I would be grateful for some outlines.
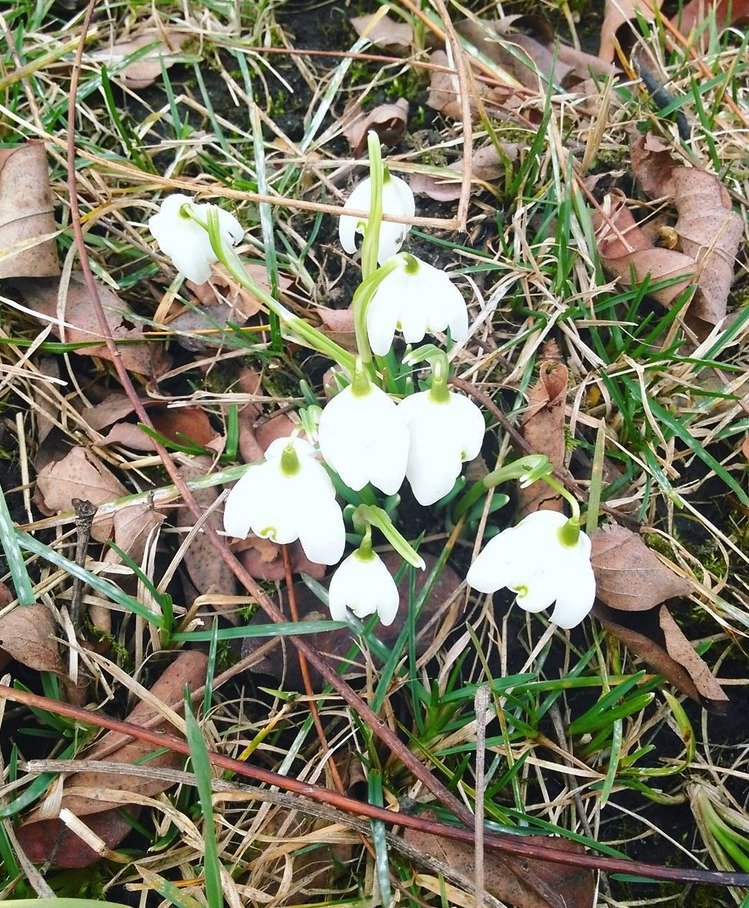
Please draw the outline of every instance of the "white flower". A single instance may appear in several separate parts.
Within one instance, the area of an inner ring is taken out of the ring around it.
[[[329,589],[329,607],[333,620],[347,620],[347,608],[360,619],[377,612],[382,625],[388,626],[393,622],[399,606],[399,595],[394,579],[379,556],[373,552],[366,553],[358,548],[340,564],[332,577]]]
[[[406,474],[418,503],[425,505],[433,504],[450,491],[461,471],[462,463],[476,457],[480,451],[485,431],[484,419],[478,407],[468,398],[445,390],[436,394],[434,383],[432,389],[414,394],[401,401],[397,409],[410,432],[410,447]]]
[[[267,448],[264,462],[248,470],[229,493],[224,510],[224,527],[227,534],[245,539],[251,530],[259,536],[284,545],[298,539],[309,561],[325,564],[334,564],[342,557],[345,546],[345,530],[341,508],[335,498],[335,490],[323,466],[314,459],[314,450],[308,442],[298,438],[278,438]]]
[[[591,545],[589,537],[581,531],[575,543],[565,543],[563,529],[569,521],[564,515],[553,511],[542,510],[530,514],[515,527],[506,529],[490,540],[471,567],[467,576],[468,583],[481,592],[492,593],[505,586],[517,594],[516,603],[529,612],[537,612],[547,608],[557,601],[550,620],[563,628],[571,628],[580,623],[592,608],[595,595],[595,580],[590,559]]]
[[[402,179],[392,176],[386,170],[382,193],[382,204],[383,214],[396,216],[413,217],[415,213],[415,200],[409,185]],[[378,258],[379,265],[398,252],[410,228],[407,224],[383,221],[380,227]],[[357,217],[342,215],[339,222],[339,240],[344,250],[350,254],[356,253],[355,233],[362,233],[366,224]],[[351,210],[369,211],[371,207],[371,180],[368,176],[356,186],[344,207]]]
[[[186,206],[201,223],[207,224],[208,210],[217,210],[221,240],[227,245],[235,245],[242,239],[244,232],[236,217],[212,204],[196,204],[190,197],[183,194],[176,194],[166,197],[162,203],[159,213],[149,218],[148,225],[162,252],[171,258],[176,268],[187,278],[197,284],[204,284],[210,277],[212,263],[218,260],[213,250],[207,230],[186,212]]]
[[[404,255],[396,268],[382,280],[377,288],[367,309],[366,320],[369,341],[373,352],[380,356],[386,355],[392,344],[396,329],[401,330],[406,341],[411,344],[420,342],[427,332],[434,333],[450,329],[452,339],[460,344],[468,336],[468,313],[466,303],[462,295],[446,273],[410,255]]]
[[[325,460],[351,489],[359,491],[369,482],[387,495],[392,495],[400,488],[405,477],[409,446],[409,433],[399,415],[397,406],[384,391],[367,381],[361,390],[355,378],[354,384],[341,391],[323,409],[318,428],[320,450]]]

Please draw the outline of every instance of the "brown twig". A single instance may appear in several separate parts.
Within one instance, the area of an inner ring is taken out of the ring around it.
[[[72,502],[75,512],[76,543],[75,562],[80,568],[85,568],[88,547],[91,535],[93,521],[97,508],[91,501],[73,497]],[[75,576],[71,595],[70,614],[71,622],[75,631],[78,632],[81,622],[81,610],[84,585],[82,578]]]
[[[75,126],[77,89],[86,34],[91,22],[96,0],[89,0],[82,27],[82,37],[73,65],[68,106],[67,135],[67,171],[71,222],[85,282],[101,333],[124,391],[132,404],[139,421],[152,429],[152,422],[124,366],[105,315],[87,255],[77,194]],[[292,636],[288,638],[308,661],[413,775],[449,810],[466,826],[472,826],[473,815],[444,784],[436,778],[430,770],[415,757],[392,730],[304,639]],[[286,618],[233,554],[209,522],[203,528],[206,539],[274,623],[286,623]],[[153,444],[171,479],[196,520],[201,518],[203,512],[164,446],[154,437]]]
[[[525,837],[485,832],[484,843],[487,849],[525,858],[641,876],[649,879],[699,883],[723,886],[749,886],[749,873],[714,871],[691,868],[664,867],[637,861],[593,854],[568,852],[526,841]],[[355,816],[363,816],[392,825],[405,827],[471,844],[474,838],[473,830],[445,824],[422,817],[378,807],[318,786],[248,764],[213,751],[207,751],[211,764],[244,777],[330,805]],[[188,756],[191,752],[186,741],[172,734],[146,729],[129,722],[117,720],[102,714],[0,684],[0,699],[5,699],[68,717],[87,725],[93,725]]]

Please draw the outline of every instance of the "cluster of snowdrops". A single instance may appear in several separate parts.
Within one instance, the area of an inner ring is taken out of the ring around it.
[[[230,491],[225,504],[224,524],[227,535],[245,539],[250,532],[283,545],[298,539],[308,559],[328,566],[340,562],[347,544],[346,520],[335,489],[342,485],[362,497],[349,516],[359,544],[334,571],[329,586],[329,609],[335,621],[377,614],[384,625],[394,622],[400,600],[395,580],[373,547],[372,532],[376,528],[408,563],[423,569],[425,563],[391,520],[393,498],[406,480],[421,506],[435,505],[450,496],[466,462],[478,456],[486,433],[483,414],[471,399],[450,389],[448,350],[429,343],[414,349],[426,336],[445,333],[448,346],[460,345],[468,338],[469,318],[465,300],[446,272],[400,250],[409,228],[405,223],[382,220],[383,214],[410,219],[416,213],[413,194],[405,181],[390,174],[382,162],[377,136],[369,135],[370,176],[357,185],[344,207],[353,214],[340,217],[339,234],[343,250],[354,255],[360,233],[362,278],[352,302],[358,354],[352,354],[286,308],[250,279],[234,249],[245,233],[235,216],[213,204],[199,204],[182,194],[168,195],[148,225],[160,248],[185,277],[199,284],[209,279],[213,262],[221,261],[235,279],[278,317],[285,334],[335,360],[339,391],[322,407],[307,408],[301,422],[305,432],[276,440],[267,448],[264,461],[251,466]],[[540,510],[491,538],[467,572],[469,586],[489,594],[505,586],[515,592],[519,606],[534,613],[556,604],[550,620],[567,629],[579,623],[592,608],[595,590],[588,537],[581,530],[578,503],[567,494],[572,516]],[[458,496],[452,512],[460,518],[492,487],[508,480],[548,482],[563,494],[545,457],[531,455],[497,469]],[[415,390],[414,367],[428,362],[432,378],[425,390]],[[398,360],[392,345],[398,331],[403,335],[407,353]]]

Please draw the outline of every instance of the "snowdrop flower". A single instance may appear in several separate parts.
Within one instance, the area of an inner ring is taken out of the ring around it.
[[[188,279],[197,284],[204,284],[211,276],[211,264],[218,259],[212,248],[207,228],[208,210],[217,211],[221,240],[226,245],[235,245],[243,238],[244,230],[234,216],[215,205],[194,203],[190,197],[183,194],[173,194],[164,199],[158,214],[149,218],[148,226],[161,251],[171,258],[176,268]]]
[[[333,620],[347,620],[347,609],[360,619],[372,614],[377,613],[382,624],[388,626],[393,622],[399,606],[399,595],[394,579],[379,556],[365,545],[355,551],[345,559],[333,574],[329,589],[329,607]]]
[[[248,470],[229,493],[224,509],[224,527],[227,534],[245,539],[251,530],[258,536],[284,545],[298,539],[309,561],[332,565],[341,559],[345,546],[345,530],[341,508],[335,498],[335,490],[325,468],[314,459],[314,450],[308,442],[298,438],[278,438],[267,448],[264,462]]]
[[[400,488],[405,477],[409,446],[409,433],[398,413],[398,408],[388,395],[369,381],[359,362],[352,384],[337,394],[325,407],[320,418],[318,432],[320,450],[324,459],[351,489],[359,491],[369,482],[385,494],[392,495]]]
[[[468,336],[468,312],[464,298],[445,272],[408,254],[401,256],[397,267],[384,277],[374,293],[366,312],[367,331],[372,351],[379,356],[385,356],[392,345],[396,329],[401,330],[408,344],[419,343],[427,333],[442,332],[449,328],[453,340],[460,343]]]
[[[415,213],[415,200],[409,185],[403,180],[390,174],[385,167],[382,194],[382,206],[383,214],[396,216],[413,217]],[[383,221],[380,228],[378,255],[378,264],[382,263],[398,252],[410,228],[407,224]],[[339,238],[342,248],[351,255],[356,252],[356,233],[363,233],[366,223],[354,216],[342,215],[339,222]],[[368,176],[358,184],[345,204],[345,209],[369,211],[371,207],[371,180]]]
[[[591,545],[589,537],[563,515],[554,511],[542,510],[530,514],[515,527],[506,529],[490,540],[471,567],[467,576],[468,584],[483,593],[492,593],[505,586],[517,594],[516,603],[529,612],[538,612],[556,603],[550,619],[559,626],[568,629],[580,623],[593,607],[595,592],[595,580],[590,559]]]
[[[418,503],[425,505],[433,504],[450,491],[461,471],[463,462],[474,459],[480,452],[485,430],[484,420],[480,410],[470,399],[447,390],[446,367],[435,363],[433,381],[430,390],[414,394],[401,401],[397,409],[410,433],[410,446],[406,474]]]

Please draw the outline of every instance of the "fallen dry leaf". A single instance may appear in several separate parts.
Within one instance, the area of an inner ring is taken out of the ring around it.
[[[521,427],[521,433],[535,453],[546,455],[556,470],[564,468],[565,450],[565,405],[568,383],[568,369],[552,355],[558,351],[556,343],[546,344],[542,354],[542,358],[539,365],[539,379],[529,392],[528,406]],[[563,499],[544,482],[539,481],[525,488],[518,488],[518,514],[522,517],[541,509],[557,511],[563,511]]]
[[[511,118],[521,108],[524,102],[514,89],[521,87],[517,81],[508,76],[508,84],[504,86],[500,85],[490,85],[484,81],[474,80],[469,99],[469,107],[473,119],[478,119],[481,106],[497,115],[503,114]],[[459,85],[456,73],[431,69],[429,91],[426,104],[449,119],[462,120],[462,110],[459,98]],[[449,60],[445,51],[437,50],[428,58],[431,65],[438,67],[449,67]]]
[[[745,436],[743,441],[741,445],[741,451],[745,459],[749,461],[749,434]]]
[[[147,502],[119,509],[113,515],[113,525],[114,543],[134,560],[140,562],[144,554],[146,543],[153,532],[163,523],[165,516],[154,510],[153,506]],[[106,563],[116,563],[120,562],[120,557],[112,548],[106,552],[105,559]]]
[[[42,142],[32,140],[18,147],[0,149],[0,278],[47,277],[58,275],[60,271],[54,238],[40,239],[56,231],[54,216],[54,201],[49,182],[49,173],[45,149]],[[10,254],[6,251],[17,244],[24,244],[24,248]]]
[[[399,98],[393,103],[380,104],[366,113],[360,104],[356,101],[345,109],[340,122],[341,130],[348,142],[354,155],[359,156],[367,147],[367,135],[370,130],[375,132],[383,145],[391,147],[397,144],[405,133],[408,114],[408,101],[404,98]]]
[[[82,819],[102,837],[109,849],[115,848],[133,827],[119,822],[121,802],[106,799],[106,789],[154,797],[171,787],[171,783],[141,775],[114,775],[103,772],[78,772],[66,778],[63,794],[56,811],[66,808]],[[98,860],[100,856],[88,847],[57,818],[45,818],[43,804],[22,824],[17,833],[23,849],[33,862],[49,861],[61,867],[86,867]],[[207,662],[206,655],[196,651],[186,651],[179,654],[149,690],[154,697],[177,712],[181,712],[185,685],[192,691],[204,682]],[[109,731],[84,758],[119,763],[136,764],[148,758],[148,767],[180,769],[184,763],[184,757],[170,751],[151,758],[154,748],[152,744]],[[145,700],[139,702],[127,717],[128,722],[156,730],[173,732],[173,727]]]
[[[337,309],[321,306],[317,306],[316,311],[321,320],[324,333],[333,340],[350,352],[358,352],[358,347],[356,342],[353,311],[351,308]]]
[[[49,671],[61,676],[66,676],[66,669],[59,652],[59,645],[55,638],[60,632],[51,611],[44,605],[39,603],[27,606],[18,606],[0,618],[0,648],[15,660],[23,665],[36,671]]]
[[[361,36],[366,35],[376,46],[396,52],[404,53],[410,48],[413,42],[413,27],[406,22],[393,20],[389,15],[381,16],[376,14],[353,17],[350,21],[357,34]],[[375,18],[380,19],[373,26],[372,23]]]
[[[591,559],[596,581],[596,595],[603,603],[611,608],[629,611],[642,611],[650,609],[668,599],[689,595],[692,590],[691,584],[660,561],[656,555],[636,533],[615,524],[608,524],[596,530],[591,537]]]
[[[410,180],[411,190],[417,194],[424,194],[437,201],[456,201],[461,195],[461,179],[464,168],[464,157],[436,173],[414,173]],[[485,184],[491,184],[503,174],[506,161],[515,162],[518,156],[518,146],[514,143],[501,143],[501,153],[493,143],[474,152],[471,163],[472,192],[482,191],[486,188]]]
[[[273,581],[283,580],[286,575],[282,547],[270,540],[251,535],[242,545],[243,549],[238,555],[240,561],[251,576],[258,580]],[[298,540],[289,545],[292,574],[304,573],[318,580],[322,579],[326,572],[326,566],[308,560]]]
[[[689,316],[712,326],[719,323],[725,315],[744,226],[742,218],[733,211],[729,194],[715,175],[700,169],[681,166],[673,158],[668,147],[650,134],[634,136],[631,143],[631,156],[633,171],[644,190],[651,197],[670,196],[678,215],[674,230],[682,253],[692,259],[697,280],[697,291],[689,311]]]
[[[20,279],[14,282],[23,295],[27,306],[43,316],[46,323],[51,321],[55,335],[62,340],[69,342],[89,342],[102,340],[95,312],[82,276],[79,272],[74,272],[71,278],[61,315],[63,322],[62,328],[58,319],[59,279]],[[145,342],[142,328],[138,323],[130,307],[111,290],[100,282],[96,284],[106,318],[116,342],[127,341],[119,346],[120,359],[128,371],[149,376],[158,376],[168,369],[169,361],[162,344]],[[78,355],[97,356],[107,360],[112,359],[105,345],[98,345],[75,350]]]
[[[442,614],[442,606],[449,601],[461,582],[461,578],[449,567],[445,567],[418,618],[416,648],[419,656],[427,650],[439,629],[436,625],[435,616]],[[346,678],[359,677],[365,674],[365,659],[361,657],[350,660],[346,658],[358,636],[351,630],[342,628],[337,630],[316,634],[313,643],[317,651],[324,654],[337,669],[346,669],[343,673]],[[304,689],[296,653],[284,638],[278,638],[275,647],[252,669],[278,678],[282,676],[287,687],[296,690]],[[303,582],[294,584],[300,620],[324,619],[330,621],[330,615],[326,608]],[[401,597],[400,609],[395,621],[389,627],[379,626],[376,631],[378,639],[386,646],[392,646],[400,633],[406,614],[408,598],[408,572],[405,572],[398,586]],[[422,553],[426,564],[426,571],[416,571],[416,592],[420,591],[434,566],[436,558],[428,553]],[[266,643],[267,639],[246,637],[242,643],[242,656],[248,656]],[[395,573],[403,563],[400,557],[391,551],[385,551],[381,556],[389,570]],[[313,667],[309,666],[313,684],[319,690],[325,682]],[[265,620],[259,612],[249,623],[261,623]],[[329,585],[329,577],[322,585]]]
[[[596,872],[591,869],[519,856],[494,853],[486,860],[484,870],[486,892],[516,908],[594,908],[596,888]],[[459,869],[462,874],[470,878],[475,876],[474,849],[471,845],[407,828],[403,834],[404,841],[420,852],[431,856],[448,867]],[[544,836],[523,836],[520,841],[574,854],[585,854],[585,848],[580,844],[563,839]],[[434,880],[439,888],[441,881]]]
[[[77,445],[61,460],[52,462],[39,471],[37,478],[38,504],[49,515],[73,509],[72,500],[76,498],[89,501],[97,506],[127,494],[125,489],[111,472],[89,451]],[[113,516],[95,516],[92,528],[92,537],[101,543],[111,536],[113,528]]]
[[[288,437],[297,426],[286,414],[276,414],[258,425],[255,425],[255,419],[251,414],[245,418],[244,413],[240,414],[239,447],[241,456],[244,463],[254,463],[263,459],[263,455],[270,444],[276,439]]]
[[[665,606],[661,606],[659,610],[633,613],[614,610],[596,602],[592,613],[603,625],[629,649],[647,663],[654,671],[663,676],[681,692],[708,709],[722,714],[727,710],[728,698],[706,664],[694,650],[691,643],[686,639]]]
[[[208,542],[202,530],[194,538],[184,553],[183,565],[193,586],[198,594],[236,595],[237,583],[233,573]],[[213,508],[206,521],[215,531],[223,531],[222,510],[213,507],[221,492],[220,488],[211,487],[204,489],[195,490],[193,494],[198,505],[204,513]],[[183,479],[190,481],[209,474],[212,468],[212,460],[206,456],[195,456],[179,465],[179,472]],[[189,508],[182,506],[175,512],[175,525],[188,528],[194,526],[195,520]]]
[[[709,13],[714,11],[716,28],[719,32],[730,26],[737,26],[746,25],[749,20],[749,0],[704,0],[690,0],[671,21],[684,35],[688,35],[694,26],[703,22]]]
[[[115,43],[108,48],[95,51],[90,54],[91,58],[110,67],[122,62],[125,58],[136,53],[148,45],[154,45],[151,50],[126,65],[115,77],[122,80],[126,87],[136,90],[146,88],[161,76],[162,70],[170,67],[177,61],[172,57],[179,53],[189,35],[169,30],[153,29],[136,36],[129,41]]]
[[[695,264],[692,258],[678,251],[656,247],[637,224],[624,198],[615,199],[606,216],[597,210],[592,213],[592,220],[597,236],[598,248],[602,263],[606,271],[619,279],[627,286],[648,280],[651,285],[667,280],[682,279],[656,290],[650,290],[649,295],[666,308],[690,285],[690,278],[695,274]]]
[[[250,318],[262,308],[257,298],[248,290],[240,286],[228,273],[222,264],[218,263],[213,266],[211,277],[206,283],[199,285],[191,281],[186,282],[187,286],[199,301],[207,307],[225,305],[229,307],[229,313],[225,321],[239,321]],[[244,269],[249,278],[262,290],[271,292],[266,265],[244,262]],[[292,280],[285,274],[279,272],[278,281],[279,291],[284,292],[291,286]]]
[[[598,57],[610,63],[616,59],[616,47],[617,43],[625,47],[630,47],[632,42],[629,38],[628,33],[633,38],[640,33],[635,31],[638,16],[651,23],[655,18],[655,10],[659,9],[663,0],[605,0],[604,17],[601,27]]]

